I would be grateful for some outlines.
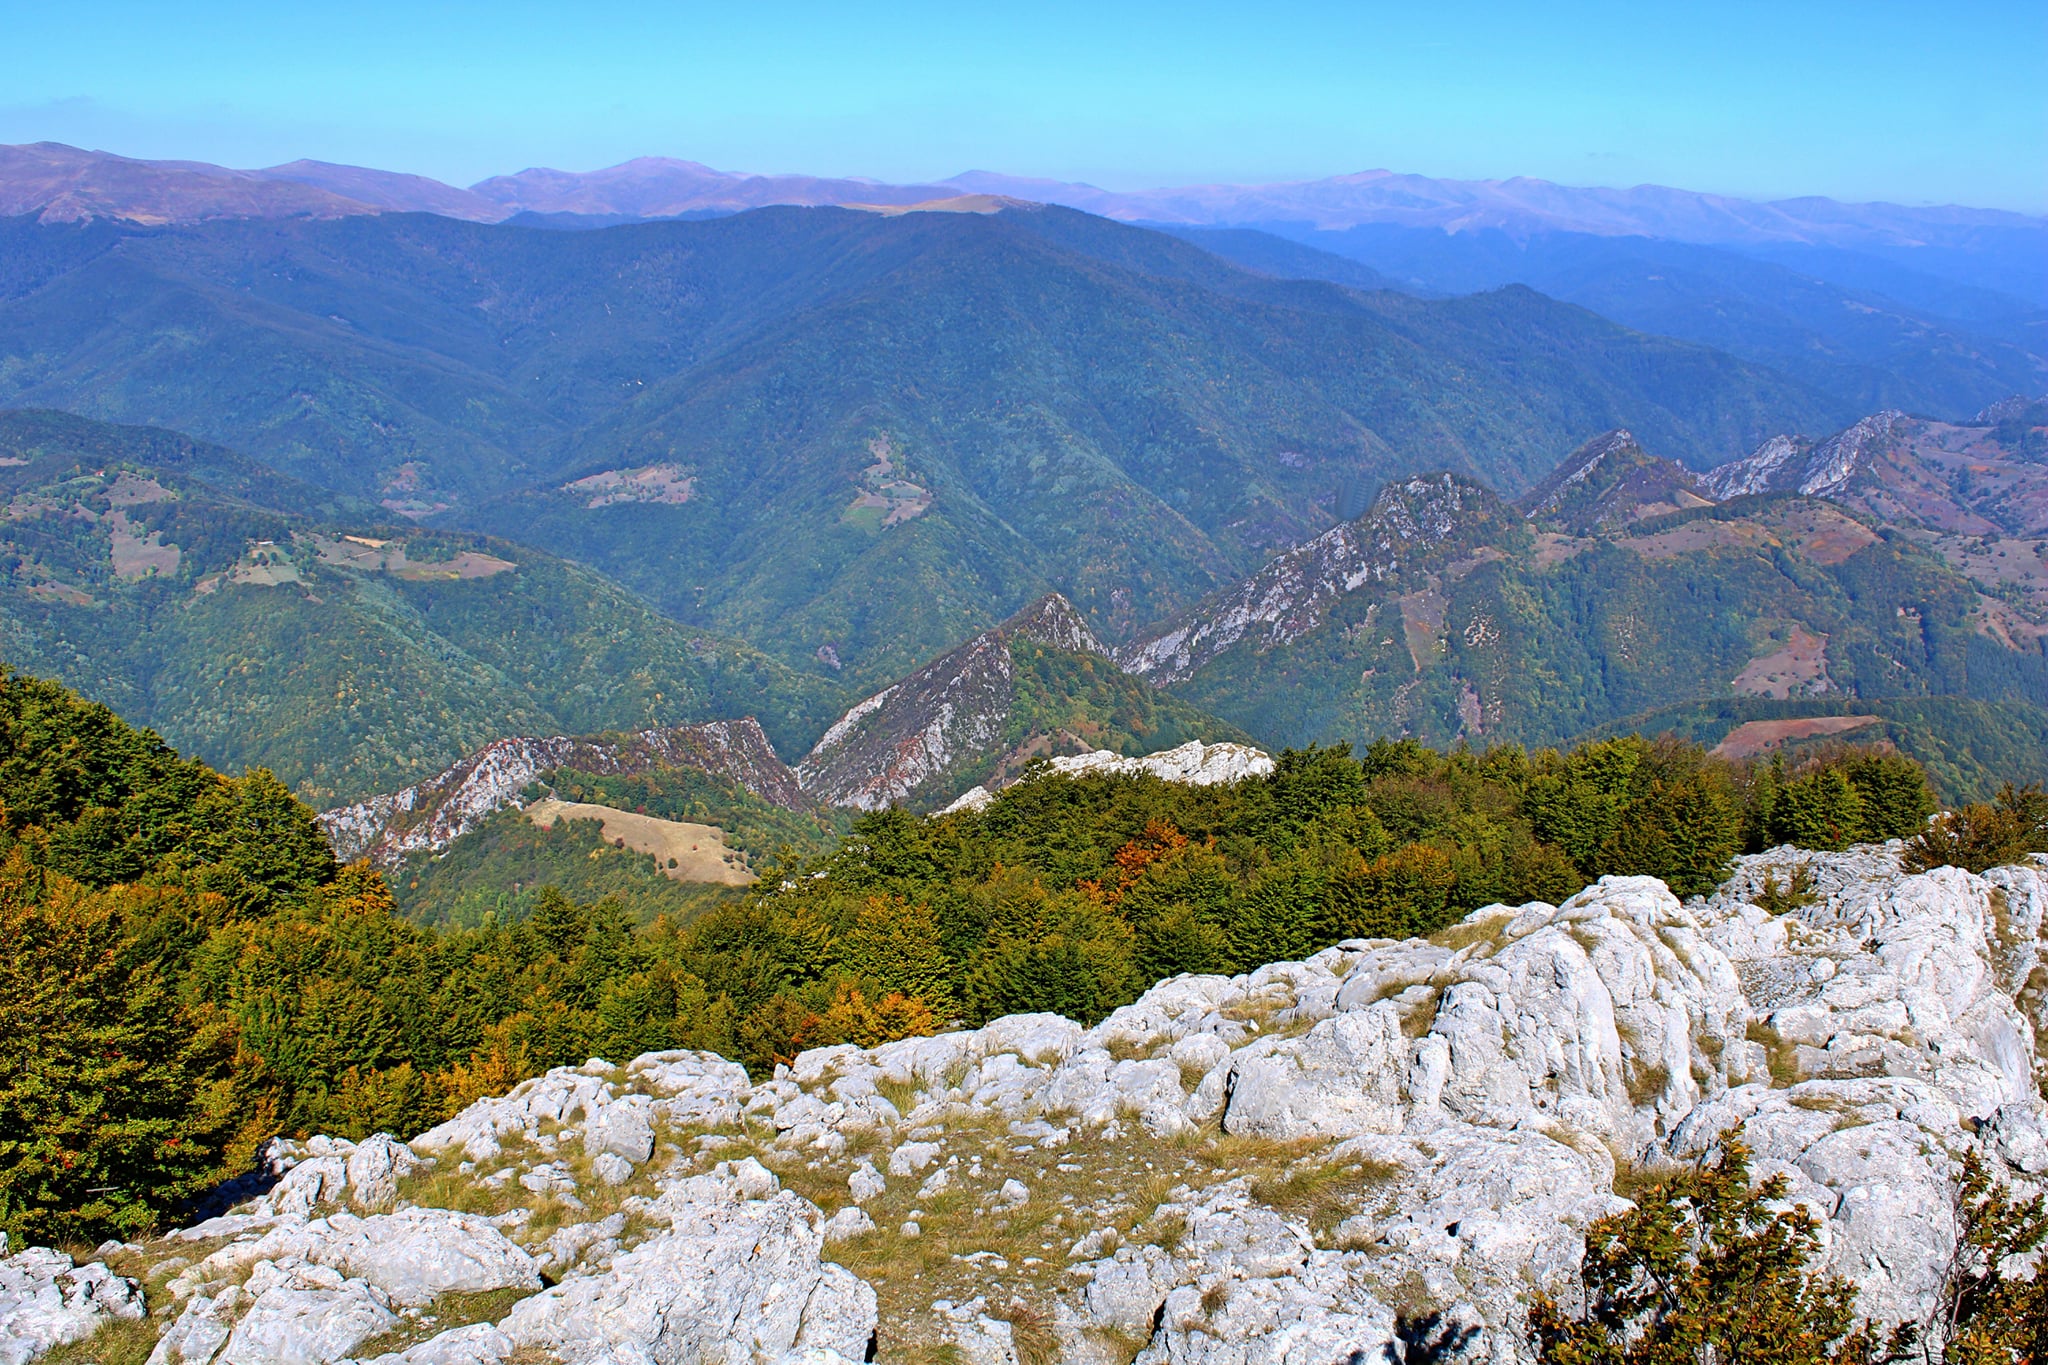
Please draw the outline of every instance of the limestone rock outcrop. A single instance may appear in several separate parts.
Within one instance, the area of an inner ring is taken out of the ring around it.
[[[376,1359],[384,1365],[470,1365],[537,1353],[568,1361],[836,1363],[863,1359],[876,1339],[950,1344],[967,1360],[1011,1361],[1050,1348],[1075,1364],[1248,1365],[1407,1359],[1422,1341],[1446,1360],[1523,1361],[1527,1295],[1573,1275],[1590,1221],[1623,1208],[1616,1172],[1699,1160],[1733,1131],[1823,1224],[1826,1265],[1858,1284],[1863,1312],[1894,1322],[1928,1313],[1954,1233],[1949,1194],[1959,1158],[1979,1151],[2024,1193],[2048,1180],[2048,1110],[2041,1098],[2048,858],[1986,872],[1901,873],[1896,845],[1829,855],[1782,849],[1742,860],[1715,894],[1683,903],[1651,878],[1608,878],[1557,906],[1488,907],[1430,941],[1353,941],[1237,977],[1177,976],[1089,1028],[1049,1013],[1002,1018],[976,1030],[806,1052],[760,1081],[710,1053],[674,1052],[554,1069],[415,1137],[280,1144],[281,1180],[258,1201],[141,1248],[151,1267],[139,1282],[38,1249],[0,1260],[0,1363],[11,1365],[150,1304],[163,1322],[154,1362]],[[1758,904],[1803,866],[1811,901],[1778,915]],[[496,1295],[489,1321],[446,1320],[444,1306]],[[461,1193],[463,1210],[422,1206],[428,1193]]]

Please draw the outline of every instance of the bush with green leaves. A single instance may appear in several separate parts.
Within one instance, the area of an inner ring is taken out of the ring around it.
[[[1748,1147],[1730,1135],[1715,1157],[1650,1187],[1628,1211],[1596,1220],[1588,1229],[1576,1305],[1538,1294],[1529,1313],[1529,1334],[1541,1365],[1861,1365],[1905,1359],[1915,1335],[1908,1329],[1886,1333],[1856,1317],[1856,1288],[1848,1280],[1812,1269],[1822,1250],[1819,1221],[1804,1205],[1784,1207],[1791,1186],[1782,1174],[1751,1185]]]

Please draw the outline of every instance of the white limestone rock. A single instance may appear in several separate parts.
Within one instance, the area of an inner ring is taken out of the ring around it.
[[[600,1183],[611,1186],[621,1185],[629,1182],[634,1176],[634,1164],[613,1152],[606,1151],[598,1154],[592,1161],[592,1172]]]
[[[1298,1273],[1271,1279],[1217,1279],[1213,1286],[1222,1301],[1213,1311],[1204,1301],[1211,1285],[1184,1285],[1166,1296],[1159,1325],[1135,1365],[1320,1365],[1340,1361],[1350,1365],[1397,1365],[1403,1358],[1394,1336],[1395,1315],[1373,1295],[1379,1283],[1365,1257],[1353,1254],[1320,1253]]]
[[[389,1207],[397,1197],[397,1182],[421,1166],[420,1160],[409,1147],[389,1135],[380,1133],[365,1139],[346,1159],[346,1186],[350,1202],[360,1208],[374,1210]]]
[[[423,1306],[445,1293],[522,1289],[538,1290],[542,1285],[535,1259],[486,1221],[473,1215],[435,1208],[412,1208],[364,1219],[333,1219],[332,1235],[313,1248],[310,1258],[377,1287],[396,1305]]]
[[[319,1204],[340,1201],[347,1187],[347,1162],[344,1156],[330,1155],[317,1157],[295,1164],[261,1202],[261,1211],[289,1218],[306,1218]]]
[[[246,1299],[241,1286],[229,1284],[213,1294],[196,1294],[189,1300],[177,1319],[159,1338],[148,1359],[148,1365],[201,1365],[216,1358],[232,1331],[238,1310]]]
[[[939,1156],[941,1149],[939,1143],[912,1141],[903,1143],[892,1152],[888,1161],[888,1173],[891,1177],[904,1178],[919,1174],[928,1168]]]
[[[515,1345],[541,1347],[576,1365],[608,1358],[747,1364],[760,1355],[775,1357],[801,1346],[818,1346],[863,1359],[875,1325],[874,1292],[842,1269],[823,1263],[821,1220],[816,1207],[788,1192],[751,1198],[735,1174],[715,1174],[679,1180],[651,1206],[650,1213],[668,1216],[671,1228],[617,1257],[604,1274],[572,1278],[520,1302],[499,1326]]]
[[[0,1365],[25,1365],[54,1346],[82,1340],[108,1321],[143,1317],[144,1299],[136,1282],[114,1275],[103,1262],[75,1263],[69,1255],[46,1247],[30,1247],[12,1255],[0,1255]],[[6,1252],[5,1234],[0,1232],[0,1253]]]
[[[260,1263],[244,1288],[253,1302],[232,1330],[214,1365],[324,1365],[347,1358],[359,1343],[392,1328],[399,1320],[382,1293],[360,1279],[347,1279],[331,1268],[301,1262],[267,1262]]]
[[[849,1193],[856,1204],[864,1204],[880,1196],[886,1189],[886,1181],[870,1159],[864,1157],[854,1167],[848,1179]]]
[[[873,1231],[876,1226],[871,1216],[857,1205],[848,1205],[830,1216],[820,1227],[825,1241],[829,1243],[857,1237]]]
[[[587,1154],[611,1153],[635,1165],[647,1161],[653,1154],[655,1142],[653,1125],[654,1101],[644,1095],[631,1095],[619,1099],[598,1109],[588,1120],[583,1133],[583,1146]]]

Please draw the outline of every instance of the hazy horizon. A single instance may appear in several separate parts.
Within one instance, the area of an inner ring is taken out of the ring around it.
[[[2048,213],[2048,10],[2016,0],[1950,5],[1936,19],[1907,4],[1724,5],[1697,16],[1592,2],[1535,14],[1495,0],[1430,8],[1297,3],[1249,16],[1215,6],[1051,6],[1021,17],[906,4],[879,18],[803,4],[764,14],[688,5],[652,14],[619,4],[561,14],[536,6],[262,7],[211,0],[172,13],[126,1],[15,14],[16,67],[0,79],[0,142],[57,141],[143,159],[189,159],[251,169],[304,158],[418,174],[458,186],[536,166],[582,172],[653,154],[739,171],[931,183],[974,169],[1128,190],[1311,180],[1376,168],[1452,180],[1539,179],[1576,187],[1662,186],[1761,201],[1801,197]]]

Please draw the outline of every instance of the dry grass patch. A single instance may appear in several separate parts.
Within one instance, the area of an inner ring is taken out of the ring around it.
[[[946,1124],[938,1165],[912,1176],[888,1177],[887,1189],[863,1206],[877,1227],[870,1233],[830,1244],[825,1254],[871,1284],[878,1296],[878,1360],[934,1363],[942,1358],[947,1339],[930,1306],[935,1299],[1049,1306],[1074,1288],[1068,1252],[1084,1237],[1100,1232],[1106,1253],[1120,1243],[1175,1245],[1186,1229],[1177,1213],[1157,1213],[1178,1186],[1206,1187],[1227,1178],[1212,1173],[1225,1165],[1236,1175],[1242,1153],[1266,1150],[1212,1132],[1155,1140],[1126,1119],[1122,1135],[1112,1140],[1076,1127],[1067,1146],[1045,1148],[1011,1134],[1000,1116]],[[857,1158],[852,1151],[833,1159],[769,1148],[756,1153],[790,1189],[831,1212],[851,1203],[847,1177]],[[1023,1205],[1004,1207],[998,1198],[1002,1184],[1013,1177],[1025,1185],[1031,1197]],[[922,1200],[916,1191],[938,1169],[949,1170],[949,1188]],[[919,1235],[906,1238],[900,1229],[914,1219]]]
[[[1428,936],[1429,942],[1456,952],[1477,945],[1484,945],[1490,951],[1474,956],[1490,956],[1492,951],[1504,945],[1506,938],[1506,929],[1513,919],[1513,915],[1499,915],[1476,921],[1462,921]]]
[[[1008,1323],[1011,1330],[1013,1352],[1019,1365],[1058,1365],[1061,1355],[1054,1315],[1043,1307],[1014,1298],[1004,1304],[988,1309],[989,1317]]]
[[[1754,1019],[1745,1030],[1748,1041],[1760,1043],[1765,1049],[1772,1088],[1785,1089],[1806,1078],[1797,1061],[1797,1045],[1785,1039],[1766,1023]]]
[[[1365,1211],[1366,1202],[1404,1174],[1404,1168],[1395,1163],[1366,1159],[1348,1161],[1304,1160],[1254,1176],[1249,1185],[1251,1196],[1288,1219],[1305,1225],[1318,1245],[1329,1244],[1344,1219]]]
[[[444,1294],[438,1297],[422,1312],[402,1319],[399,1325],[359,1344],[351,1353],[352,1358],[368,1360],[382,1354],[399,1352],[445,1331],[482,1322],[497,1323],[509,1313],[513,1306],[532,1292],[524,1289],[507,1288],[489,1291]]]

